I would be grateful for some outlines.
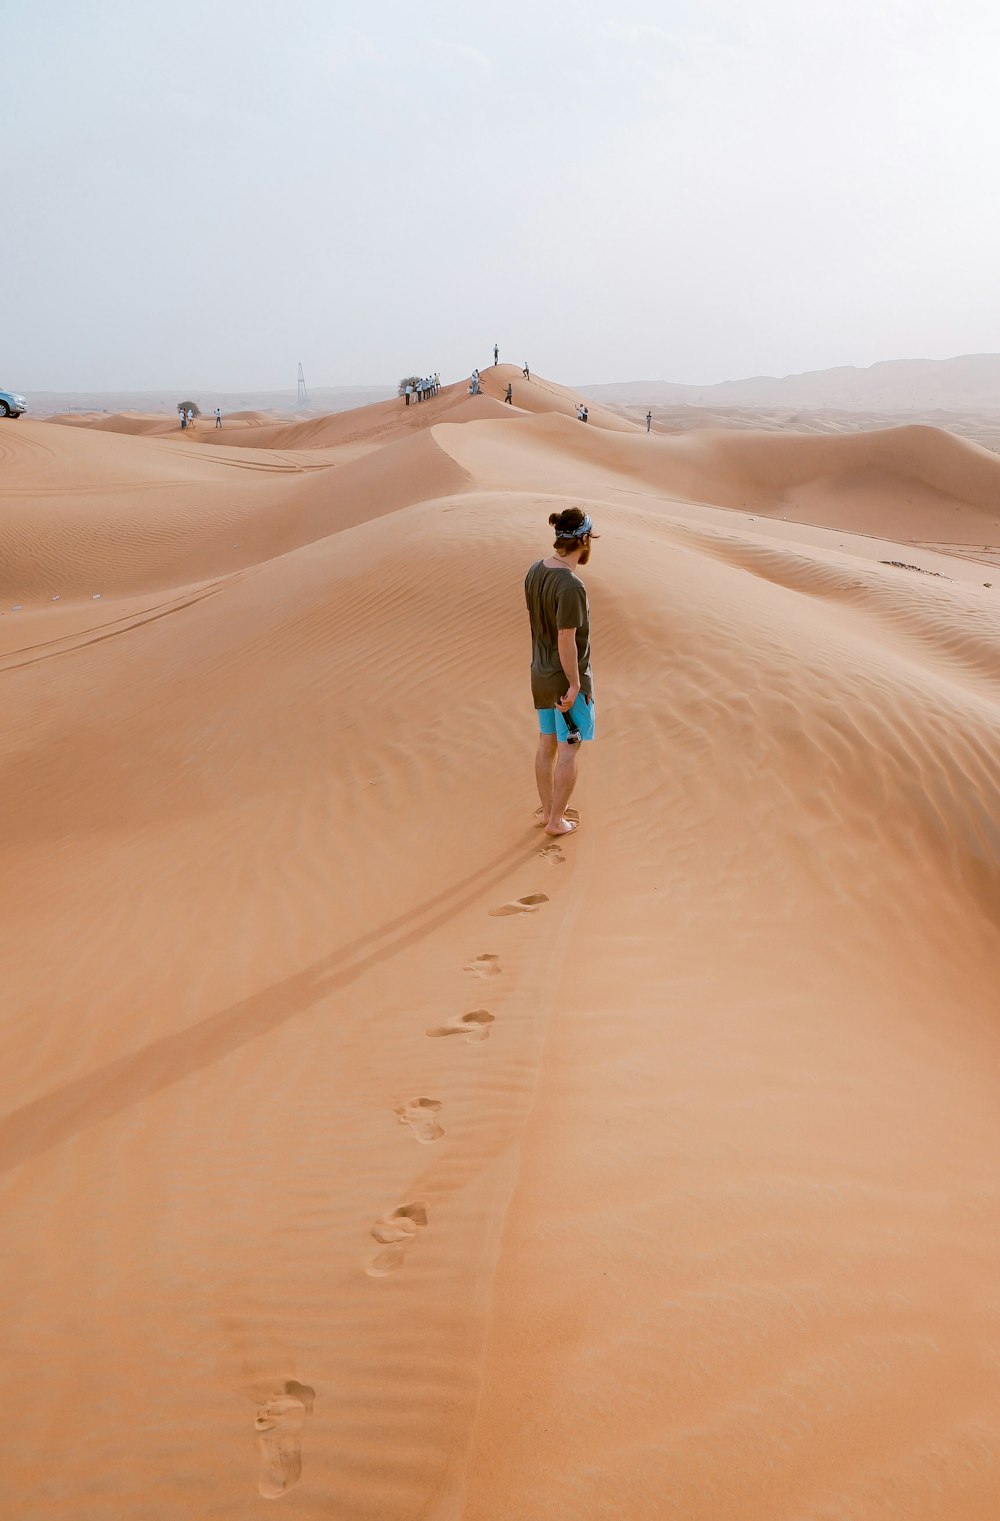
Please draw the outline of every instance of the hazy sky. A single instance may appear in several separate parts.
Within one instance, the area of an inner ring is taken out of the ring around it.
[[[392,382],[407,371],[438,369],[449,380],[488,360],[490,348],[566,383],[653,379],[699,382],[899,358],[1000,350],[1000,197],[997,192],[1000,7],[992,0],[639,0],[622,5],[584,0],[281,0],[214,0],[205,6],[141,0],[0,0],[1,200],[7,232],[0,289],[0,384],[26,390],[212,387],[235,389],[293,387],[300,359],[310,386]]]

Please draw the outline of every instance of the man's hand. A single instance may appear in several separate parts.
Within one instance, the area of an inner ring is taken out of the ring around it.
[[[579,694],[581,687],[575,628],[558,629],[557,634],[559,659],[569,688],[564,696],[557,704],[557,708],[563,713],[567,712]]]

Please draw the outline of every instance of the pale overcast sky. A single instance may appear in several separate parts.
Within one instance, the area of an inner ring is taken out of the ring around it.
[[[586,0],[287,0],[168,4],[163,0],[0,0],[1,197],[6,231],[0,299],[0,385],[29,390],[213,387],[230,390],[293,387],[300,359],[311,386],[392,382],[408,371],[437,369],[449,380],[486,361],[495,338],[505,357],[571,384],[654,378],[696,383],[898,358],[1000,350],[1000,200],[998,196],[1000,8],[994,0],[638,0],[622,6]]]

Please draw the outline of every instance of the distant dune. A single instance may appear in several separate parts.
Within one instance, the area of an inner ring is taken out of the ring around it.
[[[33,391],[28,397],[31,415],[44,417],[75,413],[116,413],[135,412],[176,416],[176,409],[181,400],[192,400],[208,415],[218,406],[229,414],[248,410],[293,414],[297,409],[296,389],[237,392],[189,385],[171,389],[105,392]],[[382,386],[322,387],[309,391],[308,411],[337,411],[357,407],[395,394],[395,384]]]
[[[628,407],[693,405],[758,409],[783,408],[889,411],[924,414],[929,411],[1000,411],[1000,354],[980,354],[941,360],[901,360],[881,362],[866,368],[842,367],[781,377],[757,377],[702,386],[686,385],[655,381],[584,386],[582,393],[598,400]]]
[[[11,1414],[3,1482],[9,1515],[37,1521],[244,1521],[272,1500],[310,1521],[993,1521],[1000,1464],[1000,1104],[1000,458],[940,426],[791,428],[781,423],[655,431],[599,400],[579,423],[577,390],[500,365],[417,406],[385,398],[349,411],[275,421],[258,408],[183,431],[154,408],[0,425],[0,849],[0,1145],[4,1370]],[[600,532],[588,567],[599,734],[582,758],[577,834],[551,842],[536,827],[524,572],[551,548],[550,511],[580,503]]]
[[[583,385],[570,392],[574,403],[582,399],[642,413],[647,409],[715,408],[724,413],[781,411],[787,413],[905,414],[908,421],[933,420],[933,414],[982,413],[995,425],[1000,414],[1000,355],[982,354],[943,360],[898,360],[881,362],[867,368],[843,367],[779,377],[764,376],[700,386],[657,380]],[[183,389],[170,391],[97,393],[35,392],[29,396],[31,415],[72,419],[135,413],[173,418],[182,395],[198,402],[207,417],[219,406],[232,423],[253,414],[297,420],[296,394],[293,390],[237,393]],[[395,398],[395,384],[378,387],[319,388],[309,392],[308,416],[344,411]],[[504,376],[522,379],[519,366],[501,366]],[[483,371],[484,383],[496,373],[492,367]]]

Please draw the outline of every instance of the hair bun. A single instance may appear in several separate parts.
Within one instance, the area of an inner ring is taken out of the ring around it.
[[[551,526],[558,526],[559,522],[560,514],[552,513],[549,517],[548,521]]]

